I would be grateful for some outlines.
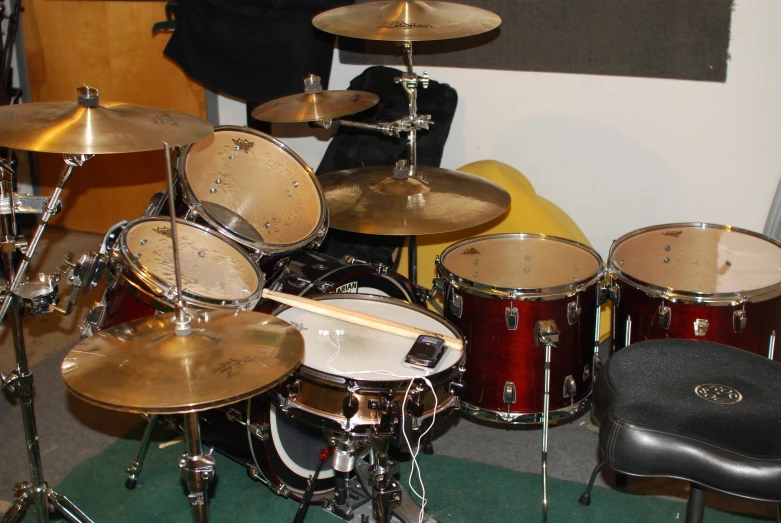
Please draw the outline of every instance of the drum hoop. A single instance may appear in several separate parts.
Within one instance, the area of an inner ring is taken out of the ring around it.
[[[182,150],[177,161],[177,168],[178,178],[183,189],[183,198],[188,207],[215,229],[235,242],[258,251],[263,254],[288,252],[310,245],[319,246],[328,231],[329,223],[329,211],[323,190],[312,168],[296,153],[288,146],[275,138],[256,130],[241,126],[226,126],[215,127],[215,134],[220,131],[233,131],[253,135],[260,139],[268,141],[290,156],[303,168],[314,184],[320,200],[320,214],[317,224],[303,240],[288,244],[270,244],[250,240],[238,234],[211,216],[194,193],[188,179],[185,166],[190,150],[194,143],[186,145]]]
[[[109,266],[118,283],[133,293],[137,297],[136,291],[145,292],[124,275],[120,267],[124,267],[147,287],[146,291],[155,298],[170,304],[169,293],[175,288],[175,284],[166,282],[150,272],[131,255],[127,247],[127,235],[129,230],[137,224],[154,221],[165,223],[170,226],[170,220],[166,218],[154,217],[144,217],[129,222],[122,231],[109,252],[110,261]],[[232,300],[222,300],[198,295],[191,292],[182,291],[182,296],[185,302],[208,308],[230,308],[253,309],[258,302],[265,283],[263,274],[249,256],[244,249],[205,226],[177,218],[177,224],[195,228],[224,242],[228,247],[232,248],[250,264],[258,279],[258,288],[245,298]]]
[[[551,235],[528,233],[506,233],[477,236],[460,241],[447,247],[435,261],[437,269],[443,279],[455,287],[469,294],[492,299],[509,299],[521,301],[546,301],[570,297],[581,292],[602,280],[605,273],[605,268],[601,257],[597,251],[586,245],[576,241]],[[508,288],[475,282],[453,273],[445,267],[444,260],[452,251],[479,240],[494,239],[509,239],[507,238],[548,240],[566,244],[582,249],[595,258],[599,266],[597,272],[587,278],[569,284],[545,288]]]
[[[625,241],[640,234],[657,230],[676,228],[718,229],[743,234],[767,241],[781,249],[781,242],[773,238],[745,229],[725,225],[700,222],[681,222],[650,226],[632,231],[623,235],[613,242],[610,249],[608,259],[608,273],[619,280],[652,296],[684,304],[702,304],[732,306],[747,302],[760,302],[781,296],[781,282],[765,287],[738,292],[726,292],[718,293],[689,291],[664,287],[636,278],[621,269],[615,262],[615,250]]]
[[[354,383],[357,387],[357,391],[380,393],[392,389],[397,389],[401,386],[405,388],[410,378],[390,380],[367,380],[346,375],[338,375],[312,368],[303,364],[293,373],[296,378],[338,390],[346,390],[349,384]],[[417,305],[391,297],[366,294],[350,293],[334,293],[311,297],[315,300],[353,299],[392,303],[396,305],[422,313],[443,324],[452,331],[454,337],[464,339],[461,331],[447,319]],[[461,358],[453,365],[436,373],[421,376],[414,379],[428,378],[435,387],[453,376],[459,375],[466,359],[466,351],[462,351]],[[272,315],[276,316],[292,307],[284,305],[273,311]],[[321,374],[334,378],[330,380],[318,377],[314,374]],[[337,380],[345,380],[341,384]],[[307,374],[304,369],[311,371]]]

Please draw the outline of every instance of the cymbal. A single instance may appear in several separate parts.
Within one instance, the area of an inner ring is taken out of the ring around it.
[[[135,320],[99,332],[76,345],[68,354],[62,364],[62,374],[66,385],[74,395],[88,402],[114,410],[155,414],[194,412],[227,405],[258,394],[282,382],[301,363],[304,353],[304,341],[300,332],[288,323],[267,314],[231,309],[185,309],[191,317],[191,335],[179,336],[174,331],[174,312]]]
[[[354,232],[381,235],[422,235],[449,232],[469,228],[486,222],[500,215],[509,208],[511,201],[509,193],[497,184],[472,174],[432,167],[416,166],[414,176],[402,179],[393,178],[394,167],[378,166],[332,172],[319,177],[330,211],[330,227]]]
[[[81,89],[78,102],[48,102],[0,106],[0,146],[21,150],[68,154],[99,154],[124,153],[163,149],[163,140],[173,146],[193,143],[213,134],[213,125],[197,117],[179,112],[118,102],[109,102],[99,106],[97,91],[93,88]]]
[[[490,31],[501,25],[501,18],[494,13],[480,8],[461,4],[440,1],[404,0],[392,0],[361,3],[337,8],[326,11],[314,17],[313,24],[319,29],[336,35],[370,40],[397,41],[417,41],[440,40],[470,36]]]
[[[273,100],[257,107],[250,113],[252,117],[262,121],[285,123],[305,122],[336,118],[360,112],[376,105],[379,101],[379,97],[372,93],[352,90],[330,91],[325,90],[317,93],[301,93]]]

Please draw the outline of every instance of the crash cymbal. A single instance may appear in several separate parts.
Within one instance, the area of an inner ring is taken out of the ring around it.
[[[336,35],[370,40],[397,41],[423,41],[449,39],[470,36],[490,31],[501,24],[501,18],[494,13],[480,8],[461,4],[440,1],[404,0],[393,0],[361,3],[337,8],[322,13],[314,17],[313,24],[319,29]]]
[[[193,412],[230,404],[258,394],[280,383],[302,362],[305,343],[299,331],[289,324],[272,316],[256,312],[228,309],[203,310],[185,309],[192,318],[190,335],[180,336],[174,332],[173,319],[175,312],[136,320],[101,331],[76,345],[62,362],[62,374],[66,385],[77,397],[102,407],[122,411],[156,414]]]
[[[98,154],[123,153],[162,149],[164,141],[174,146],[196,142],[211,135],[213,131],[212,124],[197,117],[175,111],[110,101],[100,106],[97,90],[90,87],[83,87],[78,90],[78,102],[49,102],[12,105],[0,107],[0,146],[18,150],[70,154]]]
[[[379,166],[346,170],[329,173],[319,177],[329,207],[331,228],[361,233],[384,235],[419,235],[441,233],[465,229],[484,223],[502,214],[510,205],[510,195],[506,190],[490,181],[471,174],[432,167],[416,167],[414,176],[401,179],[394,178],[394,167]]]
[[[255,108],[251,114],[253,118],[263,121],[283,123],[305,122],[337,118],[347,115],[354,114],[370,108],[379,103],[379,97],[371,93],[351,90],[337,91],[326,91],[316,93],[304,93],[289,96],[270,101]]]

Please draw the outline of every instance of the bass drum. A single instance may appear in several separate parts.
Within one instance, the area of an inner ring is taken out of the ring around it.
[[[259,472],[253,476],[278,494],[300,500],[306,488],[308,478],[313,474],[321,452],[328,445],[322,430],[300,422],[283,414],[263,396],[256,396],[250,400],[224,408],[201,413],[201,435],[204,443],[248,468]],[[327,459],[324,463],[316,483],[312,499],[312,503],[322,503],[331,498],[335,485],[331,459]]]
[[[270,287],[273,290],[300,296],[313,296],[332,293],[349,294],[365,294],[390,297],[425,307],[425,298],[419,287],[413,284],[406,278],[381,265],[358,262],[353,263],[311,250],[302,250],[294,255],[285,271]],[[279,305],[272,301],[266,301],[257,310],[270,313]]]

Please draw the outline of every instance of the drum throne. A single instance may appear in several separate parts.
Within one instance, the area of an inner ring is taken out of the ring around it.
[[[595,469],[590,482],[579,503],[590,505],[590,490],[600,469],[605,465],[619,472],[634,476],[679,478],[691,482],[686,521],[690,523],[703,521],[706,488],[733,495],[777,504],[781,503],[781,364],[739,349],[704,341],[666,339],[637,343],[619,351],[610,359],[596,383],[594,393],[594,412],[600,420],[600,449],[603,460]],[[777,520],[781,523],[781,505],[776,505]]]

